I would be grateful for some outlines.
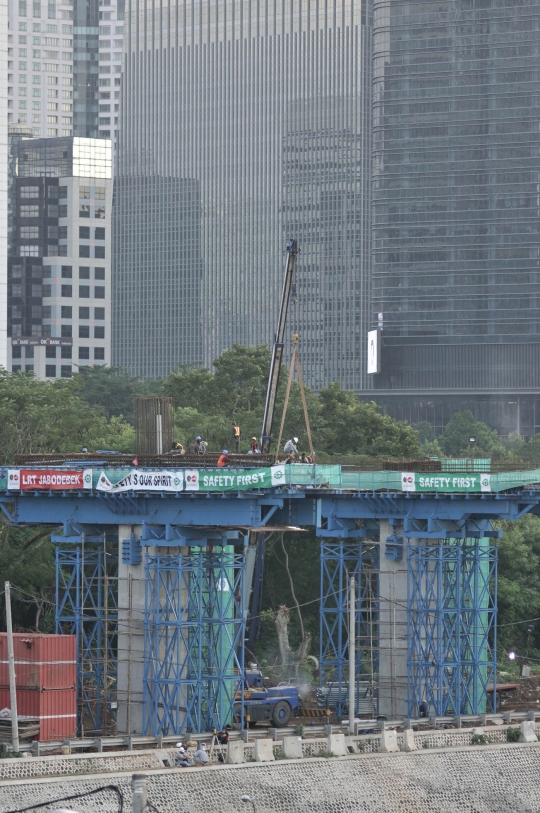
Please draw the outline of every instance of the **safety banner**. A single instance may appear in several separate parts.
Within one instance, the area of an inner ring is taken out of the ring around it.
[[[8,470],[7,485],[7,490],[56,490],[60,491],[69,490],[75,490],[83,488],[92,488],[92,470],[50,470],[40,469],[36,470],[14,469]]]
[[[111,493],[134,491],[178,492],[183,490],[192,492],[233,491],[273,487],[285,484],[286,479],[284,465],[240,471],[223,468],[212,470],[191,469],[153,472],[134,469],[115,483],[111,482],[106,473],[102,471],[95,489]]]
[[[491,475],[484,473],[441,473],[429,474],[402,472],[401,479],[402,491],[407,492],[450,492],[454,493],[465,492],[491,492]]]

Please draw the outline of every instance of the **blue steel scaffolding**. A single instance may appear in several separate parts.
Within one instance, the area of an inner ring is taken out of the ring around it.
[[[366,682],[375,701],[375,684],[378,668],[378,591],[379,545],[368,541],[344,541],[332,542],[321,540],[320,623],[320,686],[329,685],[332,695],[332,702],[337,701],[336,713],[341,716],[348,707],[349,666],[348,643],[348,583],[351,576],[356,578],[356,606],[355,610],[356,628],[355,671],[356,680],[355,711],[359,709],[364,698]]]
[[[78,731],[81,736],[85,733],[107,731],[115,728],[116,708],[117,647],[118,544],[116,536],[110,536],[111,529],[68,527],[64,536],[52,534],[51,538],[56,547],[56,634],[76,634],[77,642],[77,679]]]
[[[409,717],[418,716],[420,702],[425,701],[431,713],[440,716],[450,714],[476,714],[495,709],[496,683],[497,556],[497,549],[485,539],[443,544],[435,542],[430,545],[409,545],[407,550],[408,568],[408,701]],[[485,691],[492,686],[491,694]]]
[[[178,734],[219,729],[231,722],[235,700],[243,701],[244,640],[246,625],[244,606],[244,577],[245,555],[227,546],[209,549],[192,547],[188,554],[146,555],[145,645],[144,660],[144,708],[143,729],[145,734]],[[243,713],[240,722],[243,727]]]

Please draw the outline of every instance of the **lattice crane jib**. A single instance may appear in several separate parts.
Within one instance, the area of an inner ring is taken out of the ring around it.
[[[56,608],[55,625],[57,634],[75,634],[77,641],[77,683],[78,731],[80,735],[91,732],[110,733],[115,731],[116,703],[118,608],[118,546],[117,539],[111,528],[103,529],[91,527],[66,527],[64,535],[51,535],[56,548]]]
[[[144,683],[144,732],[150,734],[178,734],[221,728],[232,720],[234,700],[243,698],[243,648],[245,632],[244,579],[245,554],[228,545],[209,549],[193,547],[189,553],[146,554],[146,575]]]
[[[348,645],[349,606],[348,601],[348,580],[353,575],[356,580],[356,642],[355,661],[356,689],[355,712],[359,709],[368,684],[369,695],[375,697],[378,666],[378,590],[379,545],[368,541],[333,541],[321,540],[320,623],[320,686],[329,686],[338,716],[342,715],[348,707],[349,664]]]
[[[421,702],[427,703],[431,713],[436,715],[478,713],[491,710],[495,703],[496,687],[497,550],[488,539],[440,540],[428,545],[409,545],[407,550],[408,570],[408,654],[409,716],[417,716]]]

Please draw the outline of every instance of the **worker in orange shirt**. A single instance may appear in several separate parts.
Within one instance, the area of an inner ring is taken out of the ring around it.
[[[220,467],[224,467],[228,465],[229,464],[229,460],[228,451],[223,449],[222,453],[218,459],[217,466]]]

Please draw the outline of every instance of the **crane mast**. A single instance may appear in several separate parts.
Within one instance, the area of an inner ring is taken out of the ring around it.
[[[274,416],[279,379],[284,347],[284,337],[288,307],[296,258],[298,251],[297,240],[289,239],[286,246],[287,257],[277,330],[275,334],[268,383],[263,422],[260,441],[262,452],[267,454],[270,450],[272,427]]]

